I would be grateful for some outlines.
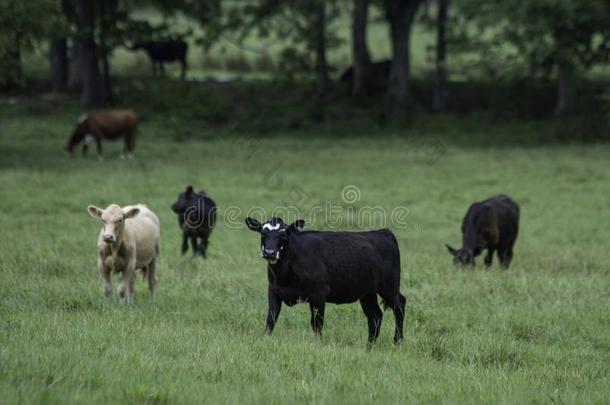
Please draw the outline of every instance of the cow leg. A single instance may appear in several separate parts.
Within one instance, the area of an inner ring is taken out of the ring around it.
[[[103,160],[102,151],[102,145],[101,138],[100,136],[96,136],[96,142],[98,158],[99,160]]]
[[[488,268],[492,265],[493,257],[493,256],[495,249],[491,248],[488,248],[486,258],[485,256],[484,263],[486,268]]]
[[[196,236],[192,236],[190,239],[191,243],[192,251],[193,249],[193,254],[196,256],[200,253]]]
[[[209,241],[209,233],[206,233],[201,239],[201,249],[202,255],[205,259],[206,255]]]
[[[154,259],[147,267],[147,278],[150,295],[151,299],[154,299],[154,296],[156,284],[156,259]]]
[[[394,342],[399,343],[403,338],[403,326],[405,314],[406,306],[406,297],[399,293],[399,300],[398,304],[393,309],[394,314],[395,318],[395,329]]]
[[[102,259],[98,257],[98,269],[102,278],[103,284],[103,288],[104,296],[108,298],[109,297],[111,296],[112,292],[112,284],[109,269],[104,267],[103,261]]]
[[[202,237],[198,238],[198,252],[204,259],[206,255],[204,244],[205,242],[205,238],[200,238]]]
[[[129,159],[133,158],[134,154],[135,145],[136,137],[135,129],[132,129],[126,134],[125,139],[125,147],[127,158]]]
[[[273,330],[279,316],[281,308],[281,301],[279,297],[272,291],[269,286],[268,293],[268,315],[266,323],[266,327],[265,332],[271,334]]]
[[[159,62],[159,66],[160,74],[161,77],[165,77],[165,73],[164,64],[163,62]]]
[[[185,80],[186,74],[187,64],[186,59],[182,59],[181,62],[181,80]]]
[[[88,148],[88,145],[87,144],[83,144],[82,149],[82,156],[85,157],[86,157]]]
[[[500,262],[500,265],[503,270],[507,270],[509,267],[511,263],[513,255],[513,250],[512,246],[510,246],[503,249],[499,250],[498,254]]]
[[[183,232],[183,239],[182,243],[181,250],[182,255],[186,254],[186,253],[188,249],[188,237],[185,232],[184,234]]]
[[[127,267],[123,272],[123,279],[121,283],[118,288],[117,292],[122,303],[132,303],[133,299],[135,279],[135,271],[132,267],[131,270],[128,265]]]
[[[315,334],[321,337],[324,320],[325,303],[323,302],[320,304],[316,304],[310,303],[311,320],[310,322],[313,330]]]
[[[377,338],[378,337],[382,320],[383,314],[378,304],[376,294],[372,294],[364,297],[360,299],[360,303],[363,311],[367,317],[369,334],[368,339],[368,343],[374,343]]]
[[[127,157],[128,153],[128,138],[129,134],[127,132],[124,136],[124,145],[123,152],[120,153],[119,157],[120,159],[124,159]]]

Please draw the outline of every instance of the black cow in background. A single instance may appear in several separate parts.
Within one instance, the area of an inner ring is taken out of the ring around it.
[[[378,304],[377,294],[381,297],[384,306],[393,310],[395,318],[395,329],[394,340],[397,344],[403,337],[403,324],[407,299],[400,293],[400,258],[398,244],[392,232],[387,229],[365,232],[334,232],[300,231],[305,222],[300,220],[288,226],[279,218],[272,218],[263,224],[248,217],[245,221],[249,229],[261,233],[261,256],[267,261],[268,283],[268,312],[266,331],[271,333],[279,315],[282,302],[290,306],[300,302],[309,302],[312,330],[321,336],[326,302],[338,304],[351,303],[359,300],[368,321],[369,344],[378,338],[383,313]]]
[[[188,43],[182,40],[168,40],[166,41],[158,41],[138,42],[130,49],[134,50],[143,49],[146,51],[152,63],[153,69],[153,76],[156,76],[158,65],[160,74],[164,74],[164,63],[167,62],[179,61],[182,67],[181,74],[181,79],[184,80],[186,75],[187,64],[186,57],[188,49]]]
[[[376,94],[382,93],[386,91],[390,74],[392,62],[391,60],[382,60],[384,61],[373,62],[369,63],[365,70],[364,83],[365,90],[369,93]],[[342,86],[347,87],[351,90],[353,88],[354,74],[354,69],[352,65],[343,72],[339,78],[339,81]]]
[[[462,249],[456,249],[448,245],[445,246],[454,257],[454,265],[475,266],[474,258],[480,254],[484,248],[488,250],[484,262],[486,267],[491,267],[493,255],[496,250],[502,268],[507,269],[510,265],[513,255],[513,249],[518,233],[520,208],[508,195],[501,194],[486,200],[472,204],[463,219],[461,230],[462,234]]]
[[[194,192],[192,186],[188,186],[184,192],[179,195],[177,200],[171,207],[172,211],[178,215],[178,220],[179,226],[183,233],[183,239],[181,249],[182,254],[186,253],[188,249],[188,241],[190,240],[194,255],[200,255],[205,258],[210,236],[215,225],[217,207],[214,201],[208,197],[204,191]]]

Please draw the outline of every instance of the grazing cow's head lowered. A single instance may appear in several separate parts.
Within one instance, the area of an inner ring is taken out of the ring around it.
[[[474,251],[462,248],[460,249],[456,249],[450,246],[451,245],[446,245],[447,249],[454,258],[454,265],[458,266],[471,267],[475,265],[474,256]]]
[[[281,257],[282,251],[285,249],[288,237],[292,233],[297,232],[303,228],[304,224],[304,220],[298,220],[287,226],[281,218],[274,217],[270,219],[262,224],[255,219],[248,217],[245,222],[249,229],[261,233],[261,256],[271,264],[275,264]]]
[[[124,220],[135,217],[140,212],[139,208],[132,208],[126,212],[119,206],[113,203],[104,210],[93,205],[88,206],[88,212],[92,217],[101,219],[103,223],[103,231],[102,238],[104,242],[110,244],[115,243],[121,239],[122,234],[124,227]]]
[[[78,119],[75,128],[67,142],[64,147],[64,149],[70,156],[73,155],[74,149],[82,142],[90,143],[93,140],[91,135],[87,134],[88,128],[87,120],[89,115],[83,113]]]

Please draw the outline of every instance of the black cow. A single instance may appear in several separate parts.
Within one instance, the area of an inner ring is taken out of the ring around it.
[[[195,255],[199,254],[205,258],[210,235],[215,225],[217,208],[215,202],[211,199],[202,191],[195,193],[192,186],[188,186],[185,191],[179,195],[177,200],[171,207],[172,211],[178,215],[178,222],[183,234],[183,238],[181,250],[182,254],[186,253],[188,249],[188,240],[190,239],[193,252]]]
[[[375,94],[386,91],[391,70],[392,60],[383,60],[385,61],[371,62],[366,68],[364,74],[364,87],[367,92]],[[339,82],[344,86],[349,86],[350,90],[353,86],[354,76],[354,69],[352,65],[340,75]]]
[[[462,235],[462,249],[456,249],[448,245],[445,246],[454,257],[454,265],[475,266],[474,258],[480,254],[484,248],[488,250],[484,262],[486,267],[491,267],[493,255],[496,250],[502,268],[507,269],[510,265],[513,255],[513,249],[518,233],[520,208],[508,195],[501,194],[486,200],[472,204],[469,208],[463,220],[461,229]]]
[[[252,218],[247,218],[245,222],[249,229],[261,233],[261,255],[267,261],[269,310],[266,325],[266,332],[271,333],[279,315],[282,302],[290,306],[300,302],[308,302],[310,306],[312,330],[321,336],[326,303],[344,304],[359,301],[368,320],[369,342],[374,342],[378,336],[383,315],[377,300],[377,294],[381,297],[384,306],[393,310],[395,318],[395,329],[394,340],[397,344],[403,337],[403,325],[406,303],[406,299],[400,292],[400,258],[398,244],[392,232],[386,229],[367,232],[336,232],[300,231],[304,224],[302,219],[288,226],[279,218],[272,218],[263,224]]]
[[[188,44],[182,40],[169,40],[167,41],[160,41],[138,42],[131,48],[132,50],[143,49],[147,52],[153,67],[153,76],[156,75],[158,64],[160,74],[163,74],[164,70],[164,62],[180,61],[182,69],[181,72],[181,77],[184,81],[186,74],[187,64],[186,57],[188,49]]]

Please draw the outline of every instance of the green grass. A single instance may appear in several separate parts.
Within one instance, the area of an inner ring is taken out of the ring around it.
[[[135,161],[117,160],[121,145],[105,143],[106,161],[64,157],[61,148],[79,112],[72,102],[20,104],[0,109],[0,230],[0,402],[5,403],[307,403],[551,403],[607,403],[610,393],[610,260],[608,143],[587,145],[538,142],[550,122],[517,122],[509,124],[422,116],[411,130],[360,127],[355,136],[337,132],[331,125],[251,137],[252,131],[228,132],[201,118],[185,117],[160,100],[145,97],[133,106],[145,112]],[[347,184],[359,187],[362,199],[354,207],[379,205],[389,210],[401,205],[410,208],[406,229],[392,226],[398,238],[402,257],[402,289],[408,299],[405,341],[399,347],[392,344],[393,318],[386,310],[379,343],[369,350],[366,345],[366,321],[358,304],[327,307],[324,337],[317,340],[310,330],[307,306],[284,307],[273,336],[262,335],[266,309],[266,267],[258,255],[258,237],[252,231],[230,228],[222,218],[212,236],[208,261],[179,256],[180,233],[169,206],[187,183],[206,190],[224,211],[231,206],[245,211],[254,205],[270,210],[298,187],[306,197],[298,204],[303,211],[317,202],[331,201],[342,206],[341,191]],[[95,267],[95,244],[100,225],[86,214],[86,204],[106,205],[113,202],[124,204],[144,202],[159,215],[163,227],[157,300],[150,304],[144,282],[137,278],[135,305],[126,307],[102,297],[100,279]],[[522,205],[522,222],[514,263],[509,271],[476,269],[456,272],[443,243],[459,244],[459,223],[469,203],[500,192],[508,193]],[[421,142],[438,141],[446,151],[433,165],[419,146]],[[244,144],[258,150],[251,158]],[[279,157],[279,167],[267,157]]]

